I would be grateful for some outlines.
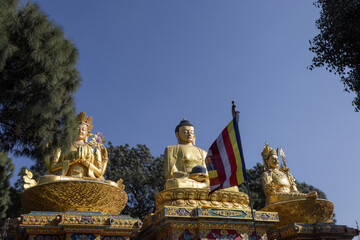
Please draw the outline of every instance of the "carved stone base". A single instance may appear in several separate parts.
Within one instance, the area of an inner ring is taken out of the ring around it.
[[[359,234],[359,230],[342,225],[336,225],[333,223],[317,223],[313,224],[303,223],[294,223],[289,225],[288,225],[279,229],[274,229],[267,232],[267,236],[268,240],[290,240],[288,239],[297,240],[307,240],[311,239],[316,240],[321,240],[325,239],[334,240],[341,240],[352,239]]]
[[[128,200],[127,194],[121,189],[113,184],[101,181],[77,179],[73,179],[71,180],[66,180],[41,183],[29,188],[25,190],[22,196],[21,203],[25,211],[49,211],[56,212],[79,211],[89,211],[100,212],[103,214],[120,214]]]
[[[249,199],[247,194],[240,192],[235,192],[223,190],[216,191],[210,195],[209,194],[210,191],[206,189],[188,188],[175,188],[173,189],[168,189],[161,192],[156,196],[155,203],[156,209],[159,209],[164,206],[191,207],[196,207],[221,208],[239,210],[237,209],[246,210],[250,210],[249,203]]]
[[[55,240],[68,240],[81,239],[104,240],[119,239],[123,240],[132,238],[136,235],[138,230],[141,226],[141,221],[138,219],[132,218],[126,215],[113,215],[103,214],[96,212],[69,211],[71,212],[31,212],[28,214],[24,214],[18,218],[18,222],[8,226],[7,231],[7,240],[38,240],[42,239]]]
[[[256,239],[252,218],[251,211],[247,210],[222,209],[218,208],[169,207],[161,207],[163,208],[157,209],[155,213],[150,215],[144,220],[143,225],[137,239],[149,240],[162,239],[186,239],[190,240],[203,239]],[[266,240],[266,232],[274,223],[278,221],[278,217],[277,213],[261,212],[255,212],[255,218],[257,229],[258,239]]]
[[[280,221],[274,226],[277,228],[298,222],[305,223],[315,223],[317,222],[328,223],[332,222],[332,218],[334,209],[333,203],[327,200],[321,199],[300,199],[298,200],[294,200],[275,203],[269,205],[260,210],[263,211],[278,212]]]

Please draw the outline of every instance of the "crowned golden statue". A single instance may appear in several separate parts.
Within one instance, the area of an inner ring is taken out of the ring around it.
[[[48,171],[46,175],[40,177],[38,181],[33,180],[31,171],[26,171],[24,178],[25,183],[24,188],[26,189],[22,197],[22,204],[25,210],[50,211],[60,211],[65,212],[70,210],[89,211],[98,211],[107,214],[119,214],[126,204],[128,197],[124,191],[124,186],[121,179],[116,183],[112,181],[105,181],[103,176],[105,172],[108,160],[107,148],[102,144],[105,142],[103,133],[91,134],[92,126],[92,117],[86,116],[85,112],[81,112],[76,118],[78,123],[77,134],[77,139],[71,143],[69,152],[61,149],[55,149],[52,157],[44,162]],[[88,142],[89,136],[93,136],[92,140]]]
[[[106,147],[102,144],[104,140],[100,133],[97,134],[89,144],[88,139],[91,134],[90,133],[93,127],[92,122],[92,117],[87,117],[85,113],[81,112],[76,119],[79,124],[77,129],[78,133],[77,140],[71,143],[70,151],[64,153],[61,149],[56,149],[53,155],[50,159],[50,161],[46,161],[46,167],[49,172],[56,175],[83,178],[87,178],[104,180],[103,176],[106,168],[108,159]]]
[[[317,198],[317,194],[318,193],[314,192],[307,194],[300,193],[297,189],[295,179],[292,175],[289,170],[286,166],[286,161],[279,169],[278,150],[272,149],[267,143],[262,153],[261,154],[263,158],[264,168],[265,170],[262,175],[262,181],[264,192],[267,198],[266,205],[280,201],[292,200],[294,199]],[[285,155],[282,153],[283,160],[285,159]],[[282,148],[280,151],[283,153]]]
[[[280,147],[280,155],[284,163],[279,167],[279,163],[278,150],[273,149],[266,143],[262,153],[261,153],[264,165],[264,171],[262,175],[262,183],[264,192],[266,196],[266,206],[260,211],[273,211],[279,213],[280,221],[278,224],[284,225],[295,222],[313,223],[318,222],[331,222],[334,207],[331,201],[323,199],[317,199],[317,192],[305,193],[300,193],[297,188],[295,179],[286,165],[286,157],[282,149]]]
[[[169,206],[208,206],[239,209],[249,209],[249,200],[247,194],[238,191],[238,186],[220,190],[213,194],[209,195],[210,190],[208,173],[206,168],[205,159],[208,152],[194,145],[196,138],[194,125],[184,118],[175,128],[175,133],[178,143],[177,145],[167,146],[164,153],[165,190],[159,193],[156,198],[156,207],[164,205]]]

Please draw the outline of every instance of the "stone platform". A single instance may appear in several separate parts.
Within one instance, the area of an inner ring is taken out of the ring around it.
[[[352,239],[359,234],[359,230],[342,225],[336,225],[333,223],[316,223],[312,224],[304,223],[294,223],[278,229],[274,229],[267,232],[267,238],[270,240],[310,240],[308,239],[317,240],[347,240]]]
[[[118,240],[129,239],[136,236],[141,225],[141,220],[124,215],[116,215],[102,214],[98,212],[72,211],[66,212],[41,212],[35,211],[28,214],[24,214],[19,217],[17,223],[9,226],[7,239],[16,240]]]
[[[255,236],[254,229],[252,223],[252,216],[250,210],[233,210],[224,208],[190,207],[183,207],[167,206],[159,209],[153,214],[149,215],[144,221],[143,225],[137,239],[185,239],[189,240],[194,239],[248,239]],[[259,239],[266,239],[266,231],[279,221],[277,213],[269,212],[262,212],[256,211],[255,217]]]

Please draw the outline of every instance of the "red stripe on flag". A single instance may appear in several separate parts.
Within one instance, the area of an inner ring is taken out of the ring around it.
[[[226,176],[222,160],[216,142],[214,142],[210,149],[211,149],[212,154],[211,158],[214,163],[215,163],[218,175],[219,182],[215,184],[218,184],[222,183],[226,180]]]
[[[229,135],[228,128],[225,128],[222,132],[223,140],[226,150],[230,165],[231,169],[231,173],[227,173],[227,175],[231,175],[227,177],[229,177],[229,181],[231,186],[236,186],[237,184],[237,178],[236,173],[237,167],[236,160]]]

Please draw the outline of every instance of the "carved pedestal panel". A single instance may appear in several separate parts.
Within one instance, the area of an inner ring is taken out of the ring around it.
[[[160,208],[165,206],[188,207],[223,208],[229,209],[246,210],[250,210],[249,204],[249,200],[248,195],[242,192],[238,192],[221,190],[215,192],[209,195],[210,189],[184,188],[174,188],[165,190],[157,194],[155,202],[156,208]]]
[[[141,221],[125,215],[114,215],[102,214],[98,212],[69,211],[65,213],[59,212],[33,212],[21,215],[18,219],[18,223],[8,226],[8,234],[6,239],[17,240],[118,240],[129,239],[135,237],[141,225]]]
[[[137,238],[140,239],[223,239],[249,239],[256,236],[253,228],[251,210],[236,210],[220,208],[214,208],[180,207],[168,206],[157,210],[154,214],[149,215],[144,221],[141,231]],[[266,231],[278,221],[278,217],[277,213],[263,212],[256,212],[255,217],[259,239],[266,239]]]
[[[356,236],[359,235],[359,231],[356,229],[341,225],[336,225],[332,223],[316,223],[312,224],[304,223],[294,223],[287,226],[278,229],[274,229],[267,232],[267,238],[270,240],[303,240],[307,239],[320,240],[347,240],[352,239]]]

